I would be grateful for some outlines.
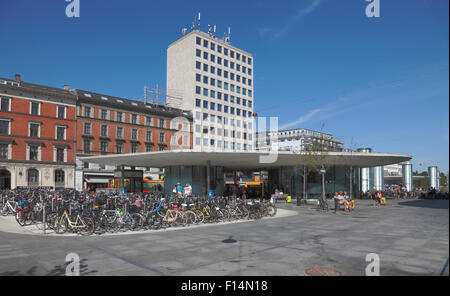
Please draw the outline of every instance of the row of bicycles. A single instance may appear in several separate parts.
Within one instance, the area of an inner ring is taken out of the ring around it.
[[[216,197],[212,198],[195,196],[187,197],[169,196],[149,194],[132,194],[122,195],[115,193],[100,193],[95,195],[73,190],[58,191],[32,190],[28,189],[19,191],[1,191],[0,215],[14,215],[18,224],[22,226],[35,225],[39,228],[51,230],[58,234],[70,232],[85,235],[157,229],[172,227],[183,227],[194,225],[242,220],[253,220],[276,215],[277,210],[274,204],[267,200],[244,200],[237,197]]]

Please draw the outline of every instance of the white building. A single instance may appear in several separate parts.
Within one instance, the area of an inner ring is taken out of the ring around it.
[[[335,138],[331,134],[327,134],[302,128],[296,129],[265,132],[258,132],[256,135],[257,139],[256,140],[257,149],[264,151],[301,151],[319,147],[325,151],[342,151],[342,142]]]
[[[167,91],[169,95],[166,101],[168,105],[192,112],[194,121],[193,130],[193,149],[199,151],[246,151],[255,149],[253,132],[254,126],[253,110],[254,106],[253,63],[253,56],[247,52],[232,46],[228,42],[198,30],[193,30],[169,46],[167,52]],[[178,96],[183,99],[174,98]]]

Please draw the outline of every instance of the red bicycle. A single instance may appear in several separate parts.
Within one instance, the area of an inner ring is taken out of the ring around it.
[[[31,210],[29,201],[24,200],[18,202],[16,214],[15,218],[19,225],[23,226],[22,227],[26,225],[30,225],[34,223],[34,212]]]

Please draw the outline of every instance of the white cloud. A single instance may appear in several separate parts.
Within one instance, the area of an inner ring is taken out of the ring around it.
[[[293,15],[289,18],[287,22],[283,26],[273,27],[268,27],[260,29],[259,32],[260,36],[264,38],[266,37],[273,40],[281,38],[285,36],[291,29],[297,23],[306,16],[313,12],[322,2],[324,0],[313,0],[307,7],[300,9]]]

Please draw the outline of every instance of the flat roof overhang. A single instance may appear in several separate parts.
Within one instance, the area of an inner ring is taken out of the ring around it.
[[[212,166],[220,166],[231,169],[260,169],[276,167],[283,167],[299,165],[305,165],[310,157],[308,154],[299,152],[295,153],[290,151],[266,152],[212,152],[185,150],[172,150],[166,151],[113,155],[84,157],[80,159],[85,162],[95,163],[104,165],[142,167],[162,168],[172,166],[200,166],[207,165],[207,161],[210,161]],[[323,161],[326,166],[341,166],[368,167],[373,167],[399,163],[411,160],[412,156],[395,154],[367,152],[323,152]]]

